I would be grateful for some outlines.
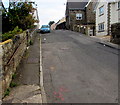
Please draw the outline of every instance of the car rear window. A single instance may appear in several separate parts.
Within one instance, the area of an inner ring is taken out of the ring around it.
[[[42,25],[41,29],[42,28],[49,28],[49,26],[47,25]]]

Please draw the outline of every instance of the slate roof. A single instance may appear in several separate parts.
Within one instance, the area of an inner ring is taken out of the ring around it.
[[[67,8],[70,9],[84,9],[88,2],[67,2]]]

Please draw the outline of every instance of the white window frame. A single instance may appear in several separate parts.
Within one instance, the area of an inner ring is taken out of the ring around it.
[[[103,15],[104,13],[104,5],[100,7],[99,10],[99,15]]]
[[[82,13],[77,13],[76,16],[76,20],[82,20]]]
[[[105,27],[104,24],[105,23],[102,23],[98,24],[98,30],[99,32],[103,32]]]

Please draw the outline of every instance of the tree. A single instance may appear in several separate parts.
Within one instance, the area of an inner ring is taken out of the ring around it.
[[[56,23],[53,21],[51,21],[48,23],[50,27],[53,23]]]
[[[35,22],[36,22],[36,21],[33,16],[33,15],[35,8],[33,8],[33,2],[11,2],[7,13],[3,13],[3,19],[2,17],[3,25],[3,33],[6,32],[13,30],[16,26],[17,26],[23,30],[25,30],[33,27]],[[7,26],[6,24],[7,22]],[[6,29],[8,30],[5,30]]]

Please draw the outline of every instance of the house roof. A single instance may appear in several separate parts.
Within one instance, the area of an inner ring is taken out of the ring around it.
[[[57,25],[62,23],[65,22],[66,22],[66,18],[64,17],[61,19],[56,23]]]
[[[70,9],[84,9],[86,5],[88,2],[67,2],[67,8]]]

